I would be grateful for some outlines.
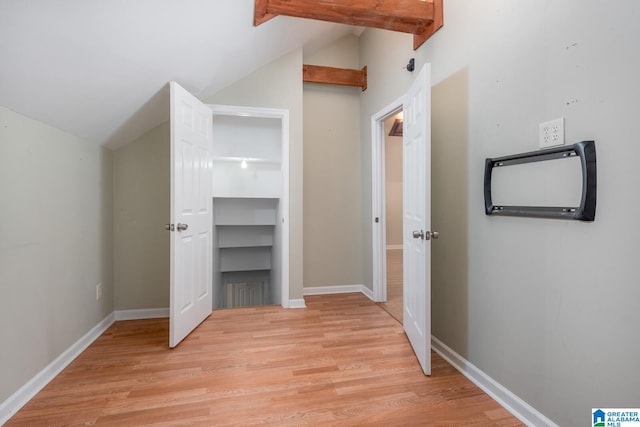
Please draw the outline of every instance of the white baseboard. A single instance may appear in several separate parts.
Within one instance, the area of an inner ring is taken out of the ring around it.
[[[84,350],[113,324],[116,319],[113,312],[100,322],[44,368],[6,400],[0,404],[0,426],[5,423],[21,408],[41,390],[66,367]]]
[[[356,284],[352,285],[343,285],[327,286],[307,287],[303,288],[303,295],[326,295],[330,294],[351,293],[357,293],[364,292],[361,290],[365,287],[360,284]]]
[[[363,285],[361,285],[362,287],[361,292],[370,299],[370,300],[375,302],[374,298],[373,291]]]
[[[386,248],[388,250],[399,250],[403,249],[403,245],[401,244],[399,245],[387,245]]]
[[[292,309],[299,308],[306,308],[306,304],[304,299],[293,299],[289,300],[289,307],[287,308],[294,308]]]
[[[461,356],[433,335],[431,339],[433,350],[471,381],[485,392],[512,414],[528,426],[539,426],[558,427],[556,424],[523,400]]]
[[[116,321],[129,320],[151,319],[160,318],[165,318],[169,317],[169,308],[155,308],[151,309],[141,309],[121,310],[117,310],[113,311]]]
[[[341,285],[329,286],[307,287],[303,288],[303,295],[326,295],[330,294],[353,293],[361,293],[368,297],[369,299],[373,301],[373,291],[361,284],[356,284],[354,285]]]

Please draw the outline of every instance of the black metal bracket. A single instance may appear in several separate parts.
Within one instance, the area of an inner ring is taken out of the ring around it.
[[[495,158],[487,158],[485,162],[484,185],[485,211],[486,215],[519,216],[559,219],[569,219],[585,221],[594,221],[596,208],[596,150],[594,141],[583,141],[569,146],[565,146],[507,156]],[[551,207],[529,206],[495,206],[492,202],[491,187],[492,169],[498,167],[573,157],[571,156],[580,156],[582,175],[582,192],[580,206],[576,207]]]

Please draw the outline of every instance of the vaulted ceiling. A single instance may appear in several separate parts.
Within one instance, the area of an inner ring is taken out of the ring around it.
[[[0,4],[0,105],[99,144],[115,148],[133,139],[166,119],[166,101],[159,94],[168,81],[174,80],[202,99],[207,97],[284,54],[300,47],[312,48],[326,44],[356,30],[346,25],[285,17],[279,17],[257,27],[253,26],[254,0],[3,0]]]

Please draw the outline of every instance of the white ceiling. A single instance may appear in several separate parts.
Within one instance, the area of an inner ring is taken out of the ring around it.
[[[294,18],[277,17],[258,27],[252,27],[254,0],[0,0],[0,105],[99,144],[116,148],[130,141],[166,119],[168,114],[166,100],[161,95],[167,82],[173,80],[203,99],[295,48],[314,49],[357,30],[347,26]]]

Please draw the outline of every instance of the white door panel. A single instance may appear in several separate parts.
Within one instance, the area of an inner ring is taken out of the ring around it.
[[[211,256],[212,214],[212,115],[210,109],[176,83],[170,82],[171,103],[171,223],[175,225],[171,235],[170,307],[170,346],[174,347],[204,320],[212,312],[212,274],[209,260]],[[185,229],[179,225],[187,225]]]
[[[431,324],[430,241],[424,238],[430,231],[431,170],[430,89],[430,67],[427,63],[420,72],[406,96],[403,107],[404,122],[403,127],[403,300],[403,326],[425,374],[431,375]],[[419,237],[413,237],[415,231]]]

